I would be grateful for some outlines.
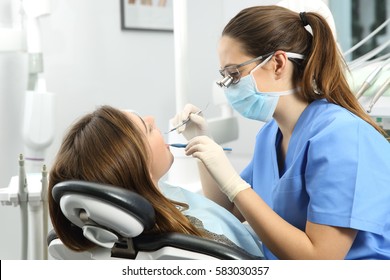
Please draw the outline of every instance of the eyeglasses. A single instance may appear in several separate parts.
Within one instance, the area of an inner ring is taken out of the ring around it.
[[[270,56],[274,53],[268,53],[268,54],[257,57],[247,61],[240,64],[228,66],[220,70],[219,71],[223,79],[217,82],[216,82],[220,87],[224,87],[228,88],[231,84],[236,84],[240,81],[241,75],[239,68],[243,67],[256,61],[261,60],[268,56]]]

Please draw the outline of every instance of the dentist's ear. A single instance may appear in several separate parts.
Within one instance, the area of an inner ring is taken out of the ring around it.
[[[274,69],[275,75],[280,76],[286,68],[286,67],[288,60],[287,54],[283,51],[276,51],[274,55],[274,59],[275,63]]]

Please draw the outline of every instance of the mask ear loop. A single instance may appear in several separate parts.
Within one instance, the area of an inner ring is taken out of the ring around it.
[[[251,74],[256,70],[262,67],[263,66],[273,57],[274,53],[273,53],[269,56],[263,61],[259,64],[253,69],[248,73]]]
[[[249,74],[251,76],[251,80],[252,79],[255,86],[256,91],[259,92],[258,87],[256,81],[253,76],[252,73],[263,66],[273,57],[274,53],[273,53],[263,61],[253,69],[251,70]]]

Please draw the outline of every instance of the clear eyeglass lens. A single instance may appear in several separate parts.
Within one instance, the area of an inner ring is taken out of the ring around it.
[[[227,67],[221,70],[220,69],[220,73],[222,77],[227,77],[229,76],[234,80],[232,81],[234,84],[239,82],[241,74],[240,74],[239,70],[235,67]]]

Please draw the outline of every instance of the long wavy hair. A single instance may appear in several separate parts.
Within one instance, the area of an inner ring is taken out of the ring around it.
[[[305,17],[312,30],[312,35],[305,29],[299,14],[283,7],[277,6],[255,6],[243,10],[230,20],[222,32],[222,36],[227,36],[239,42],[244,53],[250,56],[256,57],[279,50],[306,55],[303,61],[291,59],[294,63],[293,79],[296,87],[300,87],[299,95],[302,99],[310,103],[317,99],[325,98],[330,102],[341,106],[363,119],[385,136],[387,136],[384,130],[377,125],[364,110],[349,87],[345,74],[348,68],[343,57],[338,48],[332,32],[325,19],[319,14],[312,12],[305,13]]]
[[[153,182],[149,172],[150,158],[148,144],[140,129],[120,110],[107,106],[102,106],[91,113],[87,114],[73,124],[65,136],[49,174],[49,209],[51,221],[58,236],[67,247],[76,251],[84,251],[96,246],[84,237],[81,229],[71,223],[62,213],[59,205],[51,195],[52,189],[57,183],[68,180],[80,180],[108,184],[121,187],[135,192],[147,199],[155,209],[156,217],[156,225],[145,234],[168,232],[175,232],[203,236],[202,232],[192,225],[189,221],[178,209],[188,208],[186,204],[170,200],[164,196]]]

